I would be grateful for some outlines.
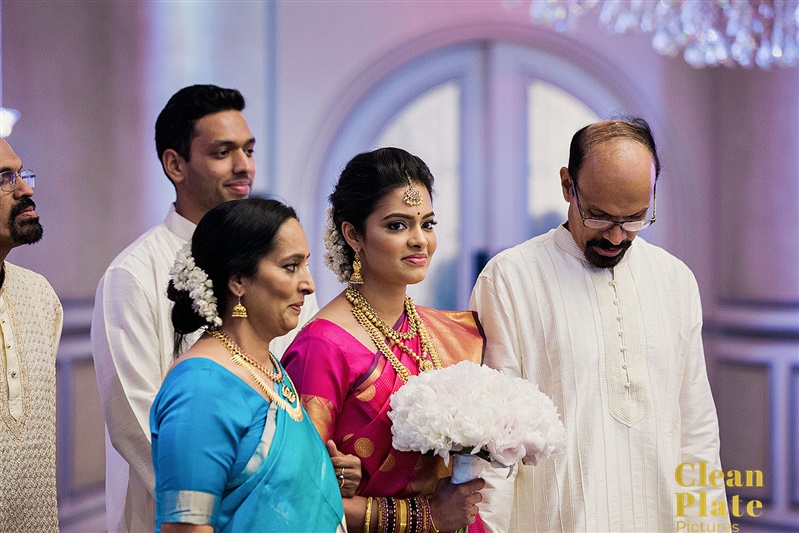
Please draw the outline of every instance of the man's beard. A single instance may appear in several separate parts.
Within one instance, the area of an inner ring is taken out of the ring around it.
[[[35,208],[35,203],[28,197],[24,197],[12,207],[9,218],[9,224],[10,236],[13,242],[17,244],[33,244],[37,242],[42,238],[43,232],[43,228],[39,221],[39,217],[27,217],[18,218],[19,214],[30,207]]]
[[[605,238],[587,240],[584,254],[587,261],[592,265],[599,268],[614,268],[621,260],[630,246],[632,241],[628,239],[624,240],[617,245],[614,245]],[[614,256],[605,256],[596,251],[594,247],[599,247],[605,249],[621,249],[620,253]]]

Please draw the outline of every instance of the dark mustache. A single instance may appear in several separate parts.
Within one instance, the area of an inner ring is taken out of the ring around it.
[[[612,244],[611,242],[604,238],[599,238],[587,241],[587,246],[594,246],[606,249],[615,250],[619,249],[624,250],[630,247],[632,241],[626,239],[621,242],[617,245]]]
[[[30,207],[35,208],[35,202],[31,198],[27,197],[22,197],[12,208],[10,214],[12,220],[22,212]]]

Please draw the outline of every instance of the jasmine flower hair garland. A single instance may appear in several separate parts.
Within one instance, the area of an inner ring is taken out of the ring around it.
[[[204,270],[197,266],[191,253],[191,242],[184,245],[178,253],[173,266],[169,271],[170,278],[176,290],[181,291],[187,291],[192,301],[192,310],[202,317],[213,327],[220,327],[223,323],[218,314],[217,305],[217,299],[214,295],[212,282],[208,277]]]
[[[342,283],[347,283],[353,272],[351,263],[348,259],[346,251],[349,246],[341,235],[336,229],[333,217],[332,208],[327,208],[327,218],[323,234],[325,247],[326,251],[323,256],[325,265],[336,275],[338,280]]]

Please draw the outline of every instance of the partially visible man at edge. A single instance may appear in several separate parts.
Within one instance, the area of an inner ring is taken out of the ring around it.
[[[189,241],[199,220],[211,209],[224,202],[249,197],[256,168],[253,156],[255,140],[242,113],[246,103],[239,91],[208,85],[195,85],[182,89],[172,96],[157,118],[155,129],[156,150],[165,173],[176,189],[176,201],[170,208],[165,221],[146,232],[114,259],[98,285],[91,330],[92,349],[106,425],[106,509],[109,533],[153,531],[155,518],[154,485],[155,481],[151,455],[149,417],[151,406],[174,357],[174,333],[171,322],[171,304],[166,295],[170,269],[180,248]],[[315,297],[310,295],[303,306],[298,328],[319,310]],[[296,330],[272,342],[271,349],[279,358],[296,334]],[[190,338],[183,348],[191,346],[197,338]]]
[[[0,531],[59,532],[56,492],[56,390],[55,360],[60,338],[63,320],[62,306],[52,287],[40,274],[12,264],[5,260],[11,249],[24,244],[34,244],[42,238],[43,230],[32,199],[35,176],[30,170],[22,170],[22,162],[6,142],[0,138],[0,292],[0,343],[2,354],[0,361],[0,507]]]
[[[567,532],[676,531],[680,520],[713,531],[730,530],[729,517],[699,516],[700,492],[705,492],[708,510],[715,501],[726,504],[725,487],[678,486],[674,473],[680,464],[689,463],[694,478],[704,462],[708,471],[720,469],[717,415],[707,377],[701,334],[702,312],[697,282],[684,262],[635,236],[654,221],[656,212],[655,184],[661,167],[651,130],[644,119],[602,121],[579,130],[572,139],[568,166],[559,170],[563,197],[570,204],[566,224],[496,255],[481,273],[472,294],[471,308],[478,311],[487,339],[486,364],[511,375],[529,379],[554,400],[568,433],[566,455],[531,466],[521,465],[508,480],[502,470],[487,472],[482,513],[490,531]],[[679,512],[676,493],[685,493],[682,501],[695,503]]]

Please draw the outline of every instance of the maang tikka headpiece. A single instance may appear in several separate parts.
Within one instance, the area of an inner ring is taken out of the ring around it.
[[[413,187],[413,185],[410,176],[406,174],[406,177],[408,181],[408,187],[405,191],[403,199],[404,203],[409,206],[414,207],[420,205],[422,202],[422,196],[419,190]]]

